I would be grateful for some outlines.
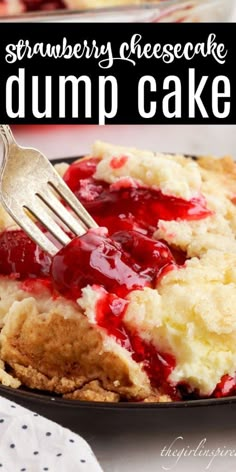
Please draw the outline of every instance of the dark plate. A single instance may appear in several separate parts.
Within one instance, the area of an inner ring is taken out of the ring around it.
[[[127,402],[114,403],[96,402],[86,402],[67,400],[63,399],[59,396],[50,394],[45,392],[40,392],[22,387],[18,389],[14,389],[0,385],[0,395],[12,400],[47,417],[64,425],[77,432],[81,432],[85,433],[90,430],[90,426],[91,414],[93,419],[93,431],[100,431],[107,428],[107,424],[106,419],[110,421],[119,420],[123,424],[127,426],[127,420],[131,421],[133,428],[135,424],[132,422],[132,418],[136,418],[137,412],[142,418],[142,425],[145,418],[150,425],[152,420],[158,414],[159,421],[163,415],[166,416],[167,410],[171,410],[173,415],[182,415],[183,409],[187,409],[190,416],[192,409],[198,407],[197,417],[199,414],[199,408],[202,408],[202,413],[205,417],[206,408],[216,406],[225,408],[230,406],[236,414],[236,396],[216,399],[212,398],[179,402],[149,403]],[[65,162],[70,163],[79,158],[73,157],[73,158],[54,159],[53,163],[58,163]],[[180,409],[182,410],[179,414],[175,411]],[[190,156],[195,159],[197,157]]]

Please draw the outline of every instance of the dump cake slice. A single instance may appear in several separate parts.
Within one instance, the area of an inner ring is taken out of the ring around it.
[[[235,393],[236,350],[236,320],[234,309],[236,302],[236,254],[235,163],[229,158],[217,159],[210,157],[193,160],[180,155],[167,155],[118,147],[98,142],[94,145],[91,155],[70,165],[59,165],[58,170],[73,191],[101,227],[97,230],[91,230],[80,238],[75,238],[51,260],[19,229],[15,227],[2,208],[0,215],[0,286],[1,358],[5,366],[1,365],[0,378],[3,383],[17,387],[20,382],[27,387],[56,392],[72,399],[108,401],[132,400],[139,401],[167,401],[214,396],[227,396]]]

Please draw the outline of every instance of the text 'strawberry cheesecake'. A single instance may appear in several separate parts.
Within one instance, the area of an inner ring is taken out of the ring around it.
[[[230,157],[219,159],[210,157],[200,158],[196,161],[179,155],[166,155],[119,147],[97,142],[91,155],[70,165],[62,164],[56,168],[99,225],[98,229],[88,231],[83,237],[75,238],[52,259],[41,251],[12,221],[1,207],[0,216],[0,304],[1,342],[0,379],[4,385],[17,387],[21,384],[28,387],[62,394],[64,398],[99,401],[180,401],[184,399],[236,395],[236,317],[234,308],[236,304],[236,165]]]

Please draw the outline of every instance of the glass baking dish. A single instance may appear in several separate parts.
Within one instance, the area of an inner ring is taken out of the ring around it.
[[[10,9],[4,12],[8,15],[3,15],[3,9],[0,8],[1,21],[52,21],[75,22],[180,22],[220,22],[230,20],[233,10],[235,4],[234,0],[164,0],[143,2],[139,0],[68,0],[60,1],[58,5],[64,5],[67,9],[51,10],[45,10],[45,0],[43,0],[44,9],[39,11],[32,11],[24,12],[22,6],[25,1],[30,5],[29,0],[8,0]],[[40,0],[37,0],[40,8]],[[3,5],[0,0],[0,7]]]

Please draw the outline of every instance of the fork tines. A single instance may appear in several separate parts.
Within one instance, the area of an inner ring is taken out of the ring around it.
[[[89,228],[96,228],[97,224],[61,178],[47,158],[37,150],[28,148],[22,148],[16,144],[12,135],[7,132],[4,134],[5,154],[1,179],[1,188],[0,197],[4,206],[7,211],[17,223],[41,248],[53,256],[58,250],[57,244],[65,246],[70,242],[72,235],[79,236],[83,235]],[[38,222],[42,225],[46,232],[39,227]],[[5,129],[5,124],[0,126]]]

